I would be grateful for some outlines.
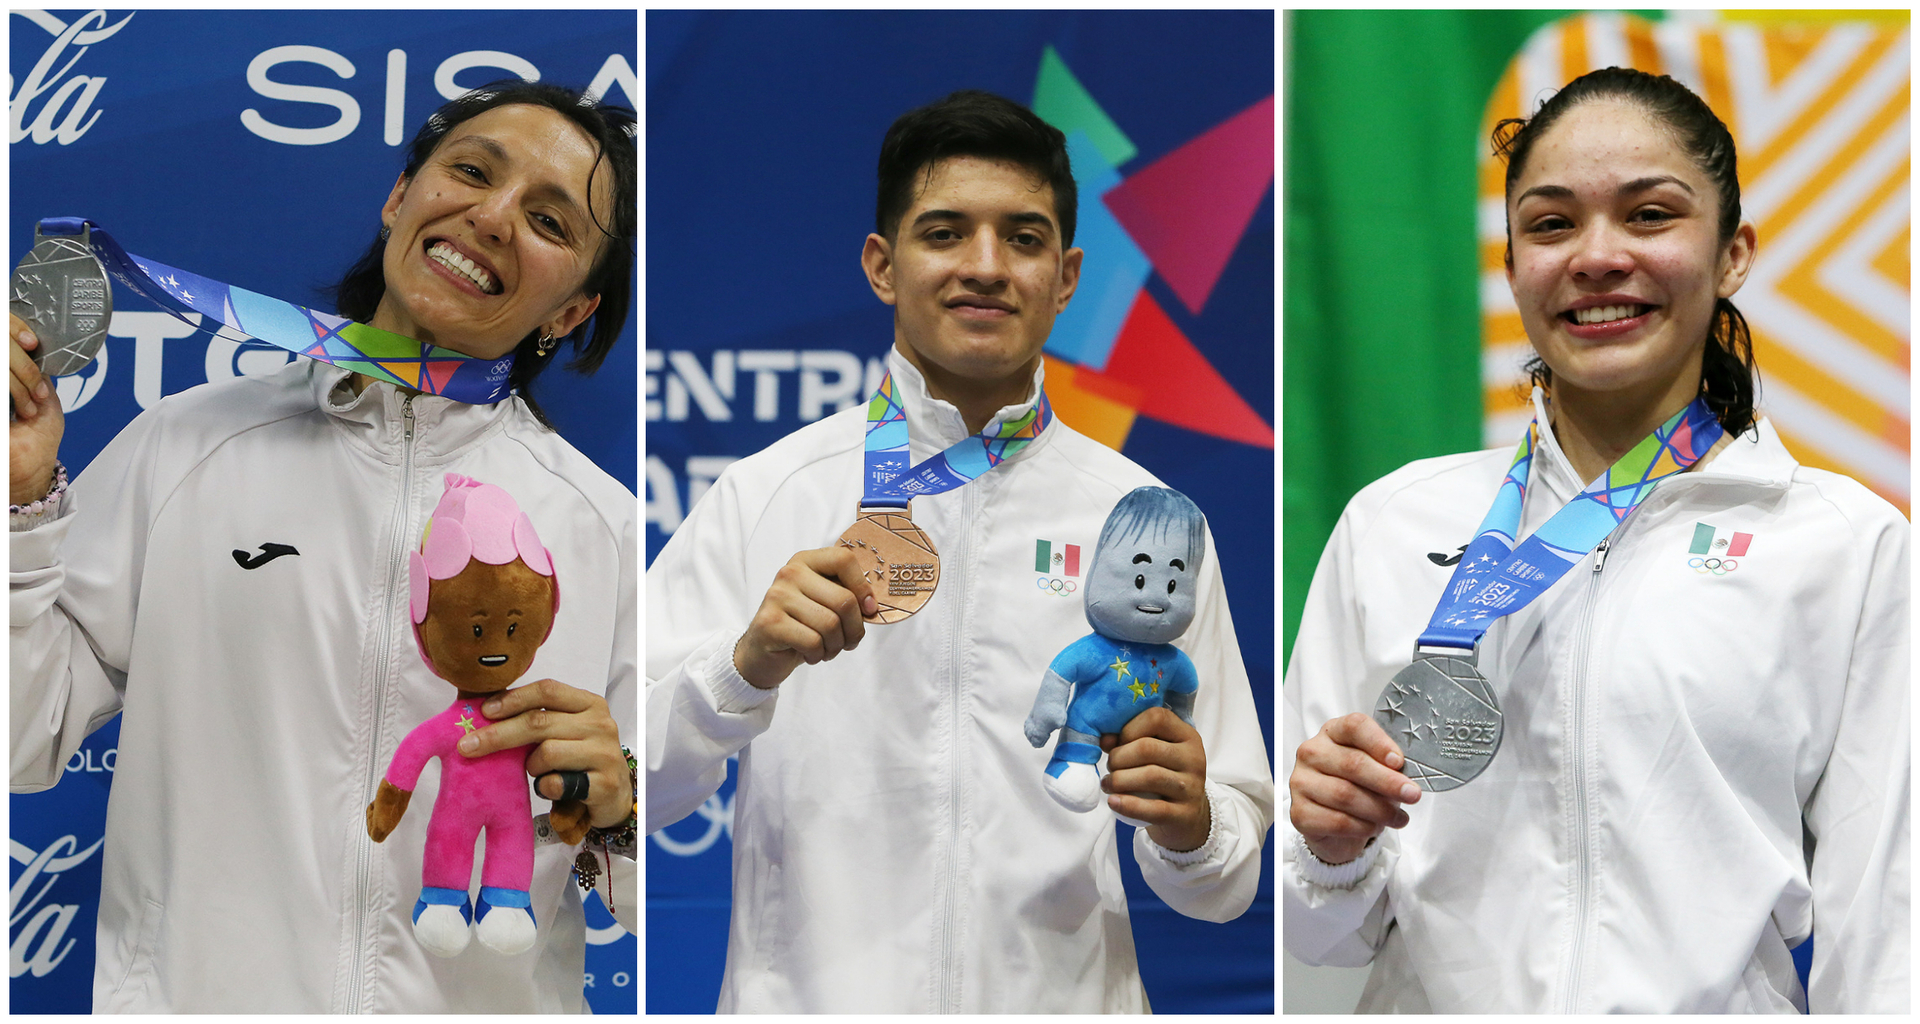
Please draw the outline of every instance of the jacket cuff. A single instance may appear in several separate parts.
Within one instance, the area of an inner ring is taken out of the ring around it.
[[[1213,859],[1218,851],[1220,834],[1218,804],[1214,797],[1214,782],[1205,783],[1209,817],[1209,830],[1205,841],[1192,851],[1172,851],[1155,842],[1144,826],[1137,829],[1149,849],[1161,860],[1178,867],[1187,867]]]
[[[59,520],[65,516],[71,503],[68,498],[69,492],[62,488],[59,493],[26,506],[12,506],[20,510],[10,512],[10,532],[17,533],[29,532],[45,524]]]
[[[740,637],[736,634],[731,642],[720,645],[708,659],[704,672],[706,683],[714,698],[716,709],[722,713],[737,714],[752,710],[773,699],[777,693],[777,688],[761,689],[746,681],[734,665],[733,654]]]
[[[1377,840],[1370,840],[1360,855],[1350,862],[1338,865],[1328,865],[1316,856],[1299,833],[1293,833],[1295,871],[1308,884],[1331,889],[1353,889],[1365,877],[1378,857],[1381,847]]]

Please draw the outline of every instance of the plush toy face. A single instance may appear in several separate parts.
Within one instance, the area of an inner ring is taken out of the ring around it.
[[[1110,638],[1141,643],[1168,643],[1182,634],[1194,617],[1197,568],[1186,529],[1145,530],[1130,536],[1117,536],[1100,545],[1086,579],[1086,614],[1095,631]]]
[[[504,690],[526,673],[554,623],[553,579],[534,572],[519,557],[503,565],[493,565],[473,559],[458,575],[430,582],[427,615],[418,628],[422,644],[436,674],[467,692],[485,693]]]

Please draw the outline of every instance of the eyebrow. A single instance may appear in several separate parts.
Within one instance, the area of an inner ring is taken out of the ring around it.
[[[923,212],[914,218],[912,226],[917,227],[924,222],[942,220],[972,220],[969,216],[958,211],[946,209],[931,209]],[[1041,226],[1052,230],[1054,226],[1052,218],[1043,213],[1035,212],[1018,212],[1007,215],[1005,219],[1013,224],[1032,224]]]
[[[1686,182],[1672,175],[1654,175],[1643,177],[1623,184],[1614,191],[1618,198],[1646,191],[1663,184],[1677,185],[1691,195],[1696,193]],[[1525,191],[1515,201],[1516,206],[1533,196],[1550,199],[1574,199],[1574,191],[1564,186],[1547,184],[1536,186]]]
[[[1136,554],[1133,560],[1133,564],[1138,564],[1144,562],[1151,564],[1153,559],[1145,552]]]
[[[1177,558],[1170,561],[1170,566],[1178,570],[1184,571],[1185,565],[1183,561]]]

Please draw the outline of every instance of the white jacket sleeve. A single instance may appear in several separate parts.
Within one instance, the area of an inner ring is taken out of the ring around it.
[[[1207,794],[1213,821],[1208,839],[1199,849],[1178,854],[1161,848],[1150,839],[1145,828],[1135,829],[1134,856],[1146,882],[1170,907],[1185,916],[1215,922],[1231,920],[1245,912],[1257,894],[1261,869],[1261,852],[1273,819],[1274,796],[1271,766],[1226,599],[1217,556],[1209,530],[1209,557],[1205,560],[1194,622],[1178,644],[1193,659],[1200,683],[1193,712],[1195,727],[1202,735],[1207,757]]]
[[[1809,1012],[1908,1014],[1910,1007],[1910,784],[1911,756],[1909,604],[1910,526],[1894,515],[1873,541],[1864,604],[1857,628],[1838,730],[1829,760],[1803,811],[1814,842],[1811,877],[1814,894],[1814,947],[1809,989]]]
[[[647,571],[646,833],[650,834],[692,813],[725,782],[727,760],[770,725],[776,690],[756,690],[733,668],[732,651],[770,581],[754,593],[746,581],[742,557],[745,539],[735,489],[725,473],[691,511]]]
[[[1311,583],[1284,684],[1282,759],[1290,778],[1300,745],[1332,718],[1366,709],[1369,702],[1355,690],[1365,675],[1361,615],[1353,589],[1354,511],[1351,504],[1331,535]],[[1397,857],[1396,834],[1389,828],[1366,854],[1372,864],[1347,888],[1324,885],[1309,877],[1314,865],[1301,865],[1303,851],[1288,818],[1285,841],[1280,844],[1284,948],[1297,959],[1308,965],[1354,967],[1367,965],[1383,940],[1391,917],[1386,886]]]
[[[159,478],[172,471],[172,463],[160,457],[163,421],[146,412],[121,432],[71,484],[61,519],[10,536],[10,784],[13,792],[34,792],[53,787],[84,738],[121,710],[148,534]]]

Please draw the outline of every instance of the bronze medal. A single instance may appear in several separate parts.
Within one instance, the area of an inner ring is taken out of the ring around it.
[[[937,550],[928,535],[914,524],[907,509],[861,507],[856,520],[839,538],[839,545],[853,550],[863,568],[863,575],[872,588],[878,608],[876,615],[862,616],[867,623],[887,624],[901,621],[921,609],[931,597],[939,581],[940,566]]]

